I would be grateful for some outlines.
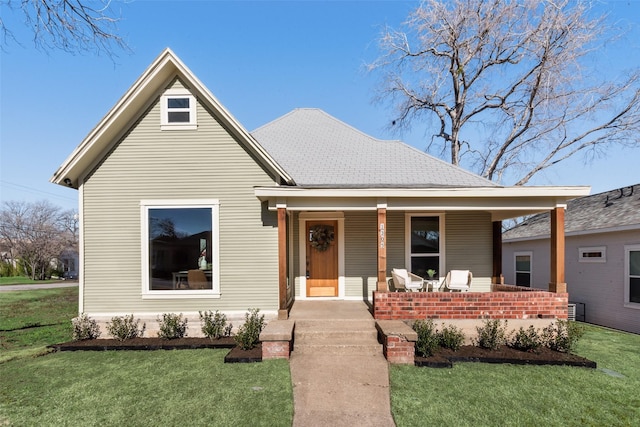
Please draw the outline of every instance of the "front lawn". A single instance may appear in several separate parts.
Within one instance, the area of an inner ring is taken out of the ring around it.
[[[291,426],[293,413],[292,392],[288,361],[284,360],[273,360],[249,364],[224,364],[223,359],[228,350],[202,350],[119,351],[97,352],[62,352],[32,359],[21,359],[0,364],[0,425],[32,426],[75,425],[116,426],[199,425],[238,426]]]
[[[640,336],[587,325],[585,335],[580,342],[576,353],[598,363],[598,370],[571,367],[498,365],[478,363],[458,363],[451,369],[418,368],[410,366],[390,366],[392,412],[398,427],[427,425],[448,426],[628,426],[640,424]]]

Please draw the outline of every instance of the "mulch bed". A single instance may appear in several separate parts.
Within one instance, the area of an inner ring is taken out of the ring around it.
[[[470,362],[524,364],[531,365],[565,365],[592,368],[596,369],[596,363],[580,356],[555,351],[545,347],[539,349],[534,352],[528,352],[514,349],[505,345],[496,350],[489,350],[474,346],[463,346],[456,352],[442,348],[435,352],[433,356],[427,358],[415,356],[415,366],[438,367],[452,367],[454,362]]]
[[[181,338],[168,340],[157,338],[136,338],[123,341],[112,339],[98,339],[78,341],[74,341],[48,346],[58,351],[98,351],[121,350],[140,350],[144,351],[155,350],[196,349],[208,348],[219,349],[232,349],[225,357],[225,363],[243,363],[260,362],[262,359],[262,348],[260,344],[250,350],[241,350],[237,345],[233,337],[224,337],[216,340],[212,340],[208,338]]]

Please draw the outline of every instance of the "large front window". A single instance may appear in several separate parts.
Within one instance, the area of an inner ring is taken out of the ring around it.
[[[625,246],[625,304],[629,304],[631,307],[640,308],[640,245]]]
[[[410,216],[407,222],[409,230],[407,242],[409,258],[408,262],[411,272],[425,278],[429,277],[428,271],[432,270],[436,272],[434,277],[441,277],[440,269],[441,247],[442,243],[440,221],[440,216]]]
[[[145,229],[144,279],[145,283],[145,293],[168,293],[185,294],[218,292],[218,255],[217,228],[218,206],[217,201],[191,201],[187,203],[179,201],[145,201],[143,205],[143,222]]]

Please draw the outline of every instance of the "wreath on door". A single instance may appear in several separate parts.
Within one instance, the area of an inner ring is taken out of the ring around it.
[[[327,250],[331,243],[335,238],[334,228],[331,226],[323,225],[319,225],[311,228],[309,237],[311,246],[320,252]]]

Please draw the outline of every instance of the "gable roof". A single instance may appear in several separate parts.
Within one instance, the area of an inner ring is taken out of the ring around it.
[[[255,130],[251,133],[266,150],[292,177],[298,186],[309,188],[365,188],[370,187],[385,188],[498,187],[495,183],[463,169],[438,159],[399,141],[377,139],[363,133],[319,109],[297,109]]]
[[[608,191],[601,193],[571,200],[567,204],[565,216],[565,235],[597,233],[612,231],[620,231],[630,229],[640,229],[640,183],[630,186]],[[525,240],[537,238],[545,238],[549,236],[549,213],[543,213],[534,216],[504,233],[503,240]]]
[[[286,183],[293,184],[291,177],[255,140],[249,133],[222,105],[170,49],[166,48],[133,84],[115,105],[85,138],[58,169],[49,181],[54,183],[75,188],[79,187],[79,179],[100,161],[112,144],[116,143],[129,129],[142,112],[146,110],[164,90],[170,82],[178,78],[187,86],[194,96],[208,108],[214,115],[258,160],[276,179]]]

